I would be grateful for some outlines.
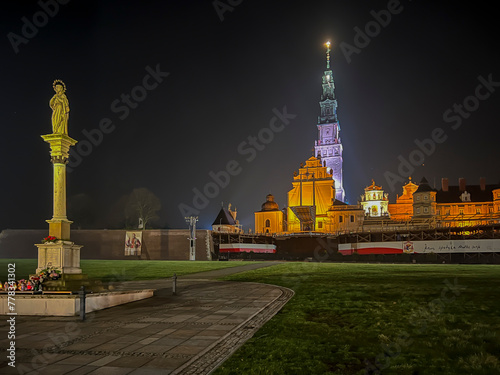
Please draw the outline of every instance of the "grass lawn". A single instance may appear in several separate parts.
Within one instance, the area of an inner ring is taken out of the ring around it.
[[[100,279],[105,282],[110,281],[145,280],[172,277],[175,272],[178,275],[182,275],[224,268],[239,266],[256,262],[228,262],[206,261],[158,261],[136,260],[81,260],[81,265],[82,271],[92,278]],[[37,267],[37,259],[0,259],[0,280],[2,283],[7,280],[8,267],[8,263],[16,263],[16,280],[29,278],[29,274],[33,274]]]
[[[251,281],[281,285],[293,289],[296,294],[275,317],[266,324],[241,348],[217,370],[215,374],[395,374],[401,375],[446,374],[500,374],[500,266],[476,265],[420,265],[286,263],[226,277],[225,280]]]

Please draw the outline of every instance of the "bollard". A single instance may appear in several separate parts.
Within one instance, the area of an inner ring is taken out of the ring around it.
[[[86,300],[86,296],[85,287],[86,286],[82,285],[79,292],[80,300],[80,317],[83,322],[85,319]]]
[[[174,274],[172,280],[173,278],[173,285],[172,287],[173,295],[177,295],[176,289],[177,277],[175,273]]]

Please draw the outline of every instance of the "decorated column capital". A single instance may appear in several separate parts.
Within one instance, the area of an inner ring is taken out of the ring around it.
[[[50,144],[51,150],[50,155],[53,163],[57,163],[66,164],[69,157],[69,151],[70,147],[76,145],[77,141],[65,134],[50,134],[46,135],[41,136],[44,141]]]

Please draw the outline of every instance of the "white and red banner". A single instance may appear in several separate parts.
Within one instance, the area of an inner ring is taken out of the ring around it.
[[[359,254],[383,254],[406,253],[472,253],[495,252],[500,252],[500,239],[472,239],[470,240],[450,240],[428,241],[405,241],[383,242],[369,242],[357,243],[339,244],[339,252],[344,255],[349,255],[355,252]]]
[[[268,244],[259,244],[237,243],[231,244],[220,244],[219,248],[219,252],[224,253],[222,252],[238,253],[247,252],[247,253],[251,252],[258,253],[276,253],[276,245]]]

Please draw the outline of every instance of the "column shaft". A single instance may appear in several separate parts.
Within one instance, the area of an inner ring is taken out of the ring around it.
[[[67,220],[66,205],[66,165],[62,163],[53,162],[54,179],[53,186],[54,190],[53,195],[53,220]]]

